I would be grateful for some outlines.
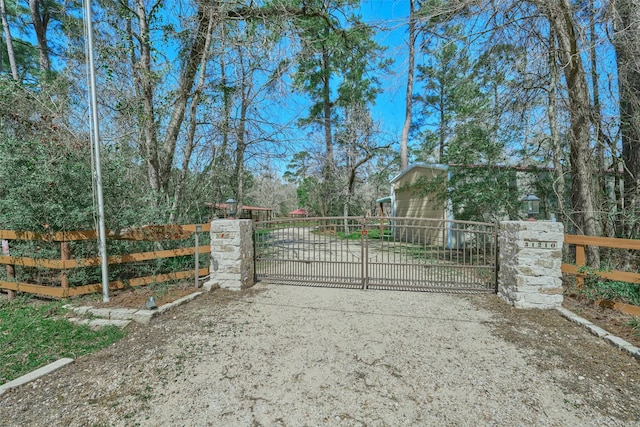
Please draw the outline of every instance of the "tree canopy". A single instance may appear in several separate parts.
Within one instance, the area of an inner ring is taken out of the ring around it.
[[[639,128],[638,114],[640,55],[638,51],[639,6],[633,1],[614,2],[554,0],[500,3],[432,0],[376,4],[381,15],[372,12],[374,2],[351,0],[237,0],[228,2],[109,0],[94,5],[100,117],[110,223],[198,221],[212,214],[203,206],[233,197],[245,204],[268,204],[282,214],[301,206],[323,215],[373,213],[376,199],[388,194],[387,181],[407,164],[416,161],[444,163],[461,170],[459,182],[451,182],[447,196],[461,205],[483,200],[468,217],[482,220],[518,216],[516,205],[523,192],[536,191],[545,198],[545,215],[554,213],[575,233],[637,236],[640,186]],[[91,225],[92,197],[86,96],[87,90],[81,4],[56,0],[1,1],[2,35],[0,46],[0,159],[1,227],[36,227],[77,228]],[[550,170],[546,189],[526,187],[514,189],[508,167]],[[389,123],[388,100],[405,96],[398,87],[407,88],[403,131]],[[500,214],[490,209],[497,204],[510,207]],[[26,216],[29,206],[38,207],[38,216]],[[268,191],[277,199],[270,202],[260,191]]]

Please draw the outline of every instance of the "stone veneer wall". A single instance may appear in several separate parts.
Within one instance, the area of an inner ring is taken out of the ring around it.
[[[254,280],[253,228],[252,220],[232,220],[220,219],[211,222],[211,259],[209,280],[203,285],[206,290],[210,290],[215,287],[239,290],[253,286]]]
[[[562,248],[564,237],[563,225],[557,222],[535,221],[506,221],[500,223],[499,238],[499,260],[498,295],[517,308],[536,308],[547,309],[561,306],[563,300],[561,274]]]

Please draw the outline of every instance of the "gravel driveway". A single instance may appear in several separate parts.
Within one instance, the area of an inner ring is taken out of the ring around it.
[[[492,295],[468,296],[419,293],[316,288],[261,284],[243,293],[217,290],[155,318],[149,326],[133,325],[125,340],[0,398],[0,425],[15,426],[305,426],[496,425],[585,426],[640,425],[640,371],[638,362],[560,317],[555,311],[515,311]]]

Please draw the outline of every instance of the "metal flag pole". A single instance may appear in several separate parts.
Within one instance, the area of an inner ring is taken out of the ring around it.
[[[94,55],[94,50],[91,0],[85,0],[84,2],[87,33],[88,57],[87,65],[88,67],[90,98],[92,133],[92,145],[94,157],[93,171],[95,178],[95,187],[98,209],[98,242],[102,268],[102,279],[103,301],[109,303],[108,270],[108,264],[106,246],[106,238],[104,208],[102,184],[101,164],[100,155],[100,136],[99,129],[95,70]]]

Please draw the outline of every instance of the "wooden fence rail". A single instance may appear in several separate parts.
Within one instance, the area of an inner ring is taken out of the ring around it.
[[[25,231],[0,230],[0,239],[11,240],[54,242],[60,242],[60,259],[43,259],[18,256],[0,255],[0,265],[7,265],[7,280],[0,280],[0,288],[9,291],[11,295],[15,291],[30,293],[59,298],[77,296],[102,291],[101,283],[70,287],[67,275],[67,270],[84,267],[101,266],[101,257],[71,259],[68,242],[98,239],[95,230],[48,233]],[[185,239],[198,232],[210,232],[210,224],[171,225],[149,226],[119,230],[107,230],[107,240],[149,241],[154,242]],[[178,257],[210,252],[209,246],[191,247],[108,256],[107,260],[110,265]],[[120,280],[110,281],[109,289],[121,289],[128,286],[133,287],[173,280],[179,280],[208,274],[208,267],[184,271]],[[15,266],[42,268],[60,270],[60,286],[52,286],[21,282],[15,279]]]
[[[576,276],[576,286],[580,288],[584,286],[584,280],[587,275],[583,270],[586,265],[586,261],[585,250],[586,246],[595,246],[620,249],[640,250],[640,240],[636,240],[616,238],[585,236],[564,234],[564,244],[575,245],[575,264],[563,263],[561,267],[563,273],[574,275]],[[620,281],[637,284],[640,284],[640,274],[634,272],[612,271],[600,271],[590,270],[589,274],[596,275],[608,280]],[[622,312],[636,316],[640,316],[640,307],[624,303],[608,301],[601,301],[602,304]]]

